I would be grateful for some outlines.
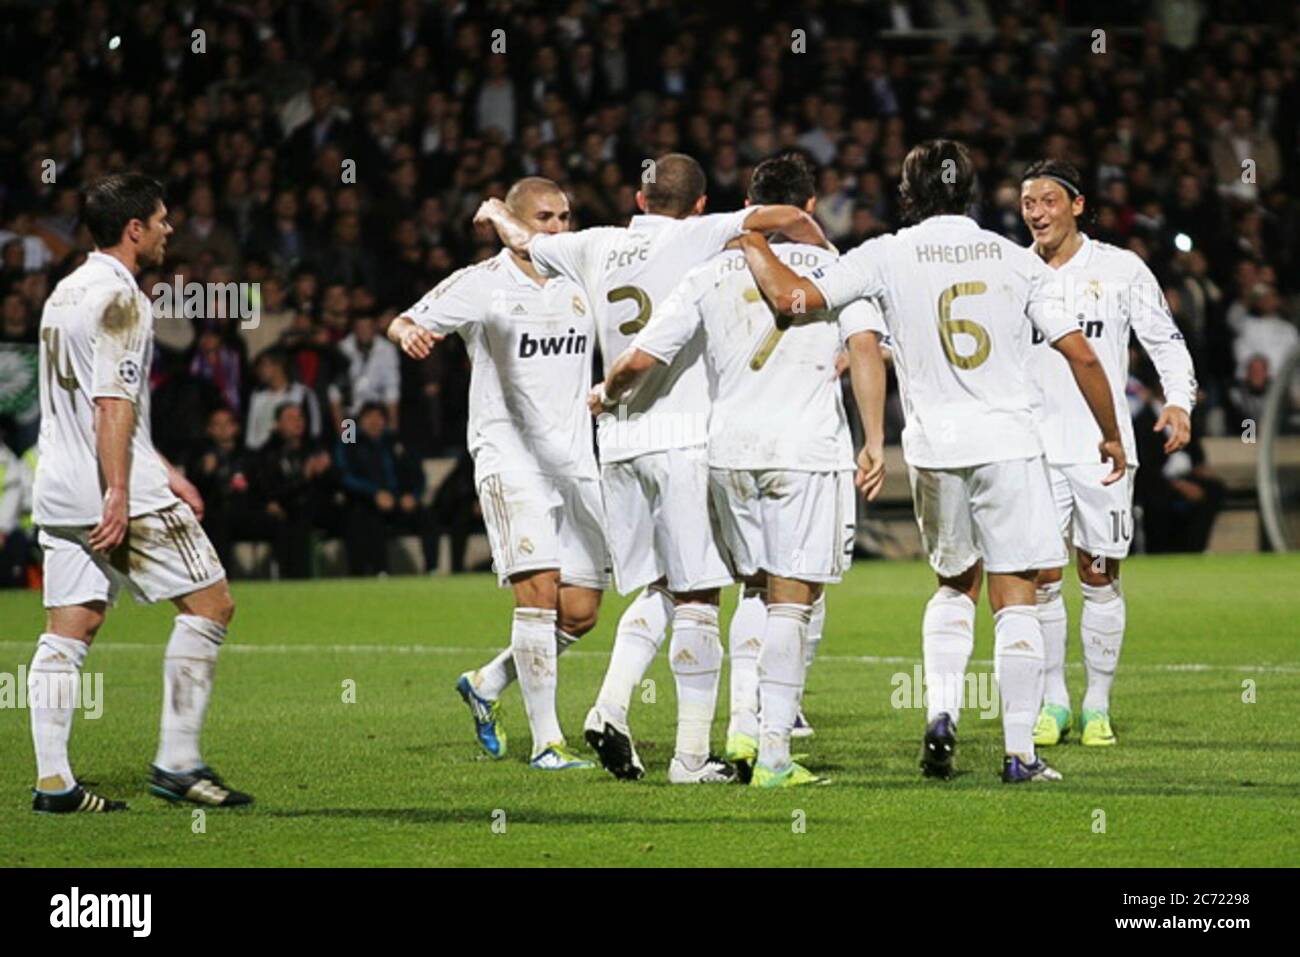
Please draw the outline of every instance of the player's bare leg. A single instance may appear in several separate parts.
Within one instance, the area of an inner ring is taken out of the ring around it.
[[[1062,568],[1040,570],[1037,575],[1036,590],[1038,616],[1043,633],[1044,645],[1044,692],[1042,705],[1034,730],[1034,743],[1036,747],[1053,746],[1064,740],[1068,734],[1071,722],[1070,698],[1065,678],[1068,626],[1067,610],[1062,595]]]
[[[798,713],[806,670],[804,647],[813,604],[823,588],[817,583],[769,575],[767,587],[767,621],[758,663],[760,708],[759,752],[750,786],[770,788],[827,783],[793,761],[790,754],[791,733]]]
[[[1126,622],[1126,606],[1119,578],[1120,560],[1098,557],[1079,549],[1076,556],[1083,600],[1080,629],[1087,684],[1081,710],[1082,743],[1087,746],[1111,746],[1117,742],[1109,718],[1110,705],[1109,694],[1122,646]]]
[[[33,810],[46,813],[97,812],[124,810],[128,807],[124,802],[110,800],[86,790],[78,784],[70,768],[68,749],[74,711],[80,699],[80,671],[94,637],[105,619],[106,605],[102,600],[48,609],[45,630],[39,639],[28,673],[28,698],[37,771]]]
[[[1033,740],[1033,727],[1043,692],[1043,634],[1038,618],[1035,570],[1015,573],[988,574],[989,601],[994,614],[995,632],[995,675],[1000,692],[1005,754],[1001,779],[1007,783],[1060,780],[1061,775],[1036,756]]]
[[[661,647],[674,613],[673,597],[667,592],[664,578],[643,589],[624,611],[617,626],[610,661],[596,702],[584,721],[584,734],[587,741],[596,751],[606,769],[619,778],[636,780],[644,775],[644,768],[633,746],[628,720],[628,712],[633,694]]]
[[[678,703],[678,720],[675,752],[669,770],[669,780],[673,783],[727,783],[736,777],[736,771],[723,760],[713,756],[710,745],[710,732],[715,711],[723,654],[719,633],[719,589],[676,594],[670,649],[670,664],[675,680]]]
[[[975,614],[983,576],[983,564],[978,561],[960,574],[950,577],[938,576],[938,588],[926,605],[922,625],[923,676],[927,712],[926,727],[921,756],[921,769],[926,777],[949,779],[955,772],[956,729],[961,707],[965,672],[974,644]]]
[[[768,580],[762,572],[742,582],[740,597],[730,623],[729,632],[730,680],[730,713],[725,753],[726,759],[735,763],[741,783],[748,783],[758,755],[759,723],[759,701],[758,660],[767,619],[766,589]]]

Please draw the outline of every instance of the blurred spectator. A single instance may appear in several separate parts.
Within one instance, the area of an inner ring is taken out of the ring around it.
[[[1276,292],[1271,286],[1260,284],[1253,290],[1250,303],[1250,312],[1241,321],[1239,332],[1234,344],[1236,364],[1235,378],[1239,383],[1245,379],[1247,366],[1251,361],[1261,357],[1266,364],[1269,377],[1274,375],[1300,339],[1300,331],[1280,315],[1281,302]]]
[[[217,324],[210,322],[203,326],[199,334],[194,354],[189,366],[189,372],[191,376],[211,383],[220,394],[224,403],[238,414],[243,404],[242,357],[237,349],[226,342]]]
[[[473,461],[467,450],[462,450],[452,471],[437,490],[431,508],[432,561],[426,565],[432,571],[437,565],[437,548],[443,534],[449,538],[451,571],[455,573],[465,572],[466,548],[470,535],[485,528],[474,479]]]
[[[186,467],[186,476],[195,486],[204,500],[205,510],[202,524],[224,567],[231,568],[231,547],[235,540],[262,537],[249,520],[249,489],[253,463],[239,441],[240,433],[239,421],[232,410],[223,406],[212,411],[207,419],[206,432],[207,440],[192,457]]]
[[[256,498],[263,510],[255,516],[271,542],[280,578],[304,578],[312,575],[312,531],[317,524],[326,524],[332,511],[331,495],[335,487],[331,457],[325,447],[307,435],[306,420],[301,406],[293,402],[284,402],[276,410],[274,433],[256,455]]]
[[[291,325],[294,314],[288,305],[284,282],[272,275],[259,283],[259,310],[256,324],[240,323],[240,334],[244,342],[247,356],[254,360],[265,350],[274,346]]]
[[[1146,552],[1151,553],[1182,552],[1203,552],[1207,545],[1227,487],[1207,466],[1201,442],[1199,422],[1194,426],[1192,440],[1185,448],[1169,454],[1163,450],[1167,435],[1153,430],[1164,403],[1153,390],[1156,386],[1153,382],[1130,386],[1135,406],[1134,425],[1138,460],[1142,463],[1135,476],[1135,506],[1141,510]]]
[[[303,408],[308,435],[315,440],[322,435],[321,415],[316,395],[303,384],[290,380],[288,363],[283,353],[277,350],[264,352],[257,360],[256,369],[259,386],[250,396],[246,444],[249,449],[258,450],[266,443],[275,427],[279,409],[287,403]]]
[[[348,362],[348,396],[347,413],[355,416],[363,406],[372,402],[381,403],[385,408],[390,427],[395,428],[398,421],[398,405],[401,389],[399,351],[390,341],[376,334],[375,321],[368,316],[360,316],[353,322],[353,332],[339,344],[339,349]]]
[[[427,569],[436,567],[437,554],[426,513],[419,501],[424,483],[419,463],[408,457],[394,435],[388,431],[387,413],[383,404],[372,402],[360,408],[355,442],[340,441],[336,446],[335,456],[342,486],[348,497],[345,537],[350,573],[354,575],[371,575],[388,570],[387,547],[392,536],[404,532],[420,535]]]

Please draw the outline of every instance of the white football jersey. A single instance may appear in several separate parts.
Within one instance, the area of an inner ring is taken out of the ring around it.
[[[45,304],[41,320],[39,358],[41,423],[33,505],[34,522],[47,527],[96,525],[101,520],[103,499],[94,426],[94,399],[102,397],[128,399],[136,406],[128,482],[129,514],[133,518],[171,505],[179,501],[169,487],[167,469],[151,441],[149,376],[153,339],[153,316],[150,303],[125,265],[111,256],[93,251],[87,261],[58,283]]]
[[[593,322],[587,299],[577,285],[560,277],[539,285],[516,265],[507,249],[498,256],[455,272],[403,313],[422,327],[443,335],[458,332],[465,341],[472,365],[469,395],[468,447],[475,461],[476,482],[501,472],[522,471],[579,478],[597,478],[591,423],[585,400],[591,385]]]
[[[884,324],[876,304],[859,300],[841,309],[788,319],[776,316],[758,290],[741,251],[727,252],[690,272],[634,341],[632,346],[670,364],[704,329],[704,347],[712,404],[709,426],[709,466],[741,470],[775,469],[819,472],[853,468],[854,458],[834,357],[850,336],[870,330],[884,336]],[[804,276],[837,258],[837,252],[804,244],[780,243],[772,247],[780,259]]]
[[[1137,465],[1136,448],[1125,390],[1128,379],[1128,350],[1131,331],[1136,334],[1158,371],[1167,402],[1192,411],[1197,387],[1190,353],[1170,313],[1159,284],[1141,258],[1132,252],[1083,236],[1083,244],[1056,273],[1062,285],[1067,315],[1075,321],[1101,360],[1114,397],[1116,413],[1129,465]],[[1039,334],[1034,336],[1030,363],[1042,406],[1039,423],[1048,463],[1060,465],[1098,462],[1101,434],[1063,356],[1049,347]]]
[[[836,261],[813,272],[809,277],[832,308],[863,297],[879,299],[888,329],[906,421],[903,437],[904,456],[911,466],[935,469],[958,468],[1042,454],[1035,416],[1036,392],[1028,367],[1032,331],[1036,327],[1050,343],[1078,329],[1065,315],[1060,287],[1052,271],[1032,252],[960,215],[938,215],[895,233],[866,241]]]
[[[661,215],[633,216],[628,227],[597,227],[578,232],[535,236],[529,248],[533,262],[543,274],[564,276],[582,285],[595,311],[597,333],[606,372],[687,272],[720,252],[728,241],[742,234],[745,218],[758,207],[750,207],[733,212],[676,219]],[[682,350],[673,364],[653,372],[626,401],[623,415],[602,416],[597,424],[601,461],[623,461],[647,452],[700,445],[707,441],[708,390],[698,344]]]

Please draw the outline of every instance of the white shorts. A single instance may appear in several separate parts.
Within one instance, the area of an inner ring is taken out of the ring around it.
[[[1042,456],[953,469],[909,468],[914,507],[924,549],[935,572],[943,578],[955,577],[982,558],[986,572],[1007,573],[1062,567],[1069,559],[1058,529],[1047,467]]]
[[[669,592],[701,591],[726,586],[734,580],[717,546],[709,516],[707,447],[697,446],[646,453],[630,460],[606,464],[602,469],[602,486],[609,546],[617,586],[622,595],[666,577]]]
[[[737,577],[753,575],[760,571],[783,578],[818,583],[838,583],[851,560],[855,530],[852,491],[852,471],[809,472],[786,470],[737,470],[710,468],[710,492],[713,518],[719,539]]]
[[[79,605],[96,600],[113,604],[124,586],[136,601],[150,603],[180,597],[200,590],[225,579],[225,572],[215,551],[189,505],[182,502],[130,519],[125,541],[109,554],[92,551],[87,542],[92,527],[43,527],[38,538],[43,552],[44,606],[50,608]]]
[[[1126,477],[1108,486],[1102,485],[1102,479],[1110,472],[1111,464],[1099,462],[1056,466],[1049,466],[1052,489],[1062,539],[1090,554],[1118,560],[1128,557],[1133,531],[1132,502],[1136,466],[1129,466]]]
[[[598,480],[550,476],[532,472],[507,472],[485,477],[478,486],[478,496],[493,555],[493,566],[502,587],[509,587],[511,577],[527,571],[558,569],[563,583],[604,590],[608,584],[608,559],[604,541],[604,521]]]

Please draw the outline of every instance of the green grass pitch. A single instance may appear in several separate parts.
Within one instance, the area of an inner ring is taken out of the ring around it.
[[[57,817],[31,814],[32,763],[27,711],[0,707],[0,866],[674,865],[1057,866],[1295,866],[1300,859],[1300,556],[1138,558],[1125,565],[1129,631],[1112,702],[1119,747],[1093,750],[1070,744],[1047,753],[1066,778],[1056,785],[1008,787],[999,783],[1000,725],[968,708],[963,714],[956,781],[922,781],[916,765],[924,713],[896,707],[896,674],[910,675],[919,658],[919,622],[933,579],[921,563],[858,563],[845,583],[830,590],[827,634],[810,676],[805,709],[818,734],[794,749],[835,780],[830,787],[758,793],[739,786],[671,787],[666,782],[675,708],[672,679],[662,653],[652,670],[654,703],[635,700],[630,720],[650,774],[637,784],[616,781],[601,771],[546,774],[526,767],[527,730],[517,689],[504,698],[512,753],[498,763],[479,757],[468,715],[452,687],[457,675],[507,643],[511,598],[488,576],[235,585],[238,614],[220,664],[205,739],[205,757],[235,785],[257,795],[254,809],[207,812],[200,832],[190,806],[170,807],[145,792],[161,702],[160,661],[172,610],[120,604],[91,652],[86,671],[103,673],[103,714],[97,721],[76,717],[71,756],[79,776],[133,805],[125,815]],[[603,675],[621,600],[611,594],[597,628],[560,662],[560,717],[571,743],[582,745],[581,723]],[[35,593],[0,593],[0,674],[27,665],[43,616]],[[1068,675],[1077,710],[1083,679],[1077,635],[1078,588],[1067,583],[1072,627]],[[986,605],[981,607],[973,672],[991,672],[991,625]],[[713,741],[720,748],[727,704],[725,671]],[[343,701],[348,680],[355,683],[355,703]]]

